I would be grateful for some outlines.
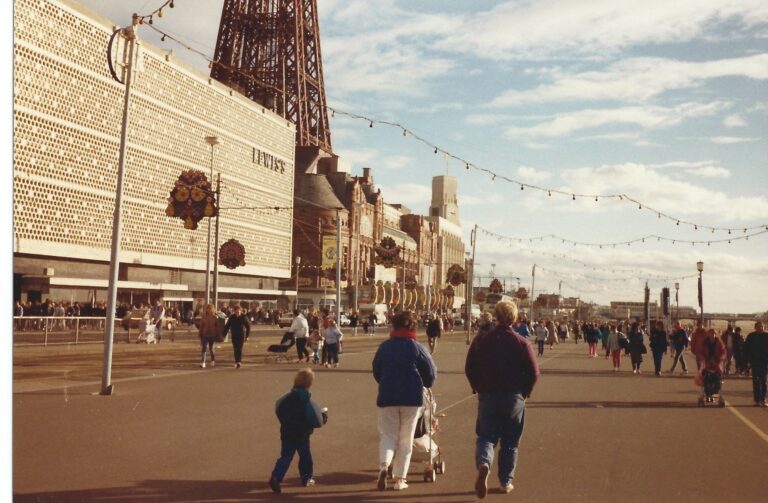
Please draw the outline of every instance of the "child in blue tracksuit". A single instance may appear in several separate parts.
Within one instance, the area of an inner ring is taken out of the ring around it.
[[[310,369],[302,369],[296,374],[293,387],[290,392],[282,396],[276,403],[276,413],[280,421],[281,453],[276,463],[269,482],[270,488],[276,493],[281,493],[281,483],[292,461],[294,455],[298,450],[299,458],[299,471],[302,485],[307,487],[314,485],[313,472],[313,462],[310,447],[310,437],[314,429],[322,426],[327,420],[327,413],[325,409],[321,411],[317,403],[312,399],[309,391],[314,379],[314,372]]]

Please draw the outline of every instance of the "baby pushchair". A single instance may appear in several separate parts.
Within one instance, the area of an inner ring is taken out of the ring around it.
[[[438,430],[437,407],[431,389],[424,388],[424,403],[420,417],[419,417],[414,435],[412,455],[411,459],[415,461],[424,461],[424,482],[434,482],[437,474],[444,474],[446,466],[441,457],[441,452],[434,440],[434,436]],[[388,469],[388,475],[392,479],[392,464]]]
[[[698,399],[698,406],[703,407],[716,404],[719,407],[725,407],[725,401],[722,392],[722,375],[721,371],[704,368],[701,373],[701,379],[702,393]]]
[[[157,344],[156,330],[157,331],[155,324],[151,323],[146,319],[140,319],[139,322],[139,334],[137,338],[136,343]]]
[[[267,351],[275,357],[275,361],[280,361],[282,360],[289,361],[290,359],[287,354],[288,350],[295,344],[295,338],[293,332],[285,332],[279,344],[273,345],[268,346]]]

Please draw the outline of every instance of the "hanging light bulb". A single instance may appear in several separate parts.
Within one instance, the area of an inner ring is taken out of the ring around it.
[[[572,199],[574,202],[576,199],[575,194],[573,194]]]
[[[436,148],[435,146],[434,154],[437,154],[438,152],[437,146]]]
[[[495,173],[494,175],[493,173],[492,180],[493,181],[495,181],[496,177]]]
[[[552,195],[551,190],[548,190],[548,196],[551,197]]]
[[[469,170],[470,168],[470,167],[469,163],[466,163],[466,170]]]
[[[642,206],[640,203],[638,208],[641,210],[642,210]]]
[[[164,42],[166,40],[166,36],[164,33],[161,38],[161,42]]]
[[[678,227],[680,225],[680,221],[678,220],[676,224]]]
[[[402,137],[406,137],[407,135],[407,130],[403,129],[402,135],[404,136]]]
[[[595,196],[595,202],[598,202],[598,196]]]
[[[169,4],[170,9],[171,8],[174,8],[174,4],[173,0],[171,0]]]
[[[158,17],[162,18],[163,16],[163,12],[161,7],[158,11]]]
[[[150,16],[149,19],[148,23],[151,25],[153,24],[153,16]]]
[[[373,128],[373,122],[371,121],[369,121],[369,128]]]
[[[520,188],[521,191],[524,190],[524,184],[523,186],[521,183]]]
[[[728,229],[728,233],[730,236],[731,232],[731,229]]]
[[[335,118],[336,113],[335,110],[332,110],[332,118]]]
[[[694,225],[694,230],[698,230],[698,226],[696,225]]]

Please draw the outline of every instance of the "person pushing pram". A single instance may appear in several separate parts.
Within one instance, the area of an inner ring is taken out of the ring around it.
[[[720,338],[717,337],[714,329],[710,329],[706,332],[706,336],[699,347],[697,357],[702,363],[701,368],[695,382],[702,386],[702,394],[699,398],[699,406],[702,406],[706,403],[714,403],[716,394],[718,396],[718,405],[723,408],[725,404],[721,391],[726,353],[725,346]]]

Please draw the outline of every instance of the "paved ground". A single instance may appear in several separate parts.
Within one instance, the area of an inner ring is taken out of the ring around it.
[[[294,461],[280,496],[272,494],[265,484],[279,450],[278,424],[273,411],[274,401],[290,387],[297,364],[264,362],[264,347],[279,337],[277,332],[258,332],[246,346],[247,363],[242,369],[233,369],[231,347],[222,343],[216,369],[197,367],[197,348],[191,337],[153,347],[119,343],[115,348],[113,376],[115,395],[99,397],[102,351],[99,346],[16,348],[14,355],[13,440],[13,490],[16,501],[195,501],[218,502],[297,500],[337,502],[417,501],[443,503],[472,501],[475,403],[463,376],[464,334],[444,337],[435,356],[440,373],[434,389],[443,416],[437,440],[445,454],[446,473],[434,483],[422,482],[422,464],[413,461],[408,491],[380,493],[374,490],[377,460],[375,384],[370,374],[371,357],[382,336],[347,338],[339,369],[318,369],[312,396],[330,409],[330,422],[312,437],[317,487],[299,488]],[[751,383],[744,378],[726,381],[727,408],[696,408],[697,389],[691,376],[655,376],[647,369],[640,377],[626,370],[614,375],[607,360],[586,358],[586,345],[569,343],[548,351],[541,360],[543,375],[528,405],[514,494],[489,494],[488,501],[585,502],[605,501],[758,502],[768,501],[768,410],[751,407]]]

